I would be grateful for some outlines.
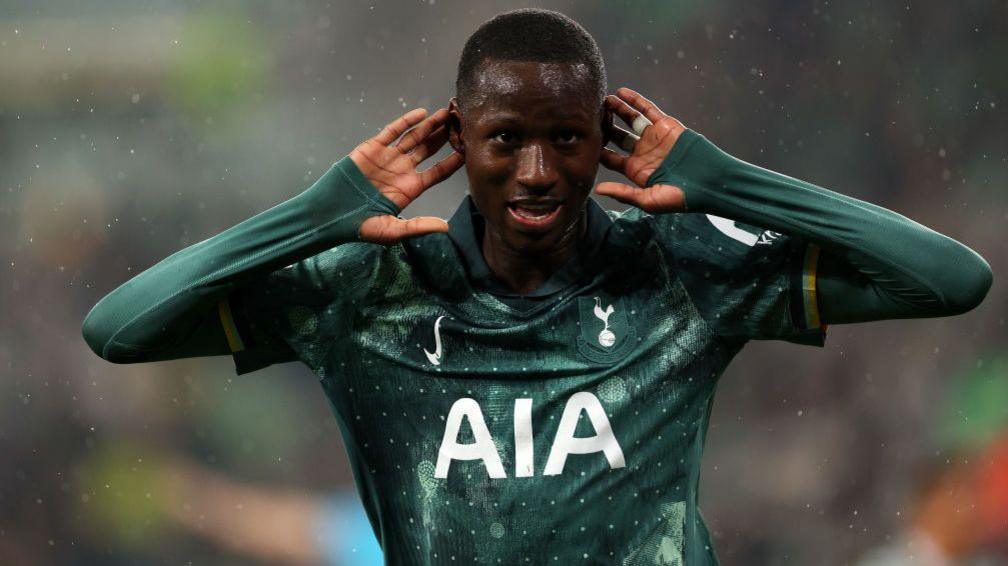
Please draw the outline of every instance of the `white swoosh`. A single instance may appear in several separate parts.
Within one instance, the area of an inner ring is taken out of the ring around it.
[[[734,220],[707,214],[708,220],[713,224],[715,228],[731,238],[751,247],[755,246],[759,240],[759,236],[737,227]]]
[[[440,333],[440,322],[444,317],[442,314],[436,321],[434,326],[435,342],[435,352],[433,353],[428,351],[424,347],[424,351],[429,361],[434,365],[439,365],[442,354],[442,343]]]

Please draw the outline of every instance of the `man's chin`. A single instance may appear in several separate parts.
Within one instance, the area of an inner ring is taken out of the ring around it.
[[[504,240],[510,249],[523,254],[532,256],[543,255],[548,255],[563,244],[565,230],[561,229],[557,229],[544,233],[530,233],[513,230],[508,233]]]

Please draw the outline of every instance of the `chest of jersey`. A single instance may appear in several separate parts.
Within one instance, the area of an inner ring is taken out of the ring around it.
[[[560,293],[555,300],[529,311],[515,311],[487,294],[475,293],[460,301],[446,301],[420,287],[406,274],[394,280],[381,299],[354,313],[347,338],[332,345],[321,369],[322,382],[341,421],[361,492],[373,494],[365,504],[389,527],[387,547],[430,550],[440,544],[465,545],[474,556],[517,556],[526,546],[531,556],[554,538],[565,540],[563,554],[580,557],[588,548],[610,560],[638,549],[675,554],[682,550],[683,523],[699,452],[698,438],[716,380],[734,352],[712,335],[678,280],[658,270],[639,270],[603,277]],[[613,515],[640,517],[616,528]]]
[[[708,391],[730,355],[709,331],[677,281],[654,272],[648,277],[600,279],[560,294],[555,300],[524,312],[510,308],[488,294],[474,293],[462,302],[446,302],[405,282],[402,292],[387,292],[388,299],[369,305],[354,316],[348,338],[330,349],[324,372],[327,391],[362,449],[387,448],[387,456],[376,453],[375,466],[428,462],[439,479],[458,469],[493,479],[566,474],[575,460],[600,469],[633,468],[641,452],[688,444]]]

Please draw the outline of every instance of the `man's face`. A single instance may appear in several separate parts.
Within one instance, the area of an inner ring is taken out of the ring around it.
[[[584,66],[575,64],[502,61],[490,60],[480,65],[471,95],[464,102],[464,112],[453,102],[451,107],[457,126],[452,133],[452,146],[464,152],[472,199],[486,220],[488,235],[514,250],[532,254],[547,253],[580,236],[580,218],[595,180],[602,143],[602,107]]]

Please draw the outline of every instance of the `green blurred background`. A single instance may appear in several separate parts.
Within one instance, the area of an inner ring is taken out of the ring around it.
[[[278,502],[310,502],[351,485],[338,428],[310,371],[292,363],[237,378],[227,357],[116,367],[92,355],[79,334],[83,316],[104,294],[161,259],[302,191],[332,163],[406,108],[444,106],[452,92],[461,45],[481,22],[518,3],[429,0],[421,2],[190,2],[172,1],[12,2],[0,1],[0,476],[0,562],[5,564],[306,563],[325,557],[260,554],[238,534],[215,534],[213,524],[246,515],[241,504],[216,516],[193,508],[203,499],[184,483],[243,486]],[[825,350],[771,342],[750,344],[723,376],[704,459],[701,504],[724,564],[835,564],[852,562],[904,531],[922,481],[1000,436],[1008,425],[1005,281],[1008,190],[1008,2],[848,2],[545,2],[577,19],[596,37],[606,59],[611,88],[632,86],[736,156],[900,212],[979,251],[992,265],[996,281],[984,305],[954,318],[831,326]],[[448,215],[467,190],[463,173],[424,195],[405,215]]]

